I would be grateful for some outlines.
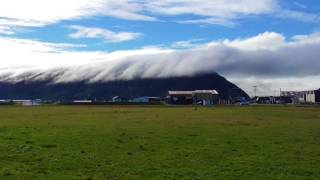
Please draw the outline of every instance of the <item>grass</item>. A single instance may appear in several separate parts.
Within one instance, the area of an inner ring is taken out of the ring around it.
[[[320,109],[316,107],[294,107],[272,106],[195,108],[191,107],[150,107],[62,106],[22,107],[5,106],[0,108],[0,179],[247,179],[320,179]]]

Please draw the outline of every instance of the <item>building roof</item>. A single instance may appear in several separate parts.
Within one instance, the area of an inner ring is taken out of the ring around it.
[[[92,103],[92,100],[73,100],[75,101],[71,101],[74,103]]]
[[[168,94],[171,95],[186,95],[201,94],[209,94],[218,95],[219,93],[215,90],[197,90],[193,91],[169,91]]]
[[[153,97],[147,96],[143,96],[141,97],[137,97],[133,99],[162,99],[159,97]]]
[[[169,91],[168,94],[171,95],[192,95],[193,93],[193,91]]]
[[[193,93],[198,94],[211,94],[218,95],[219,93],[215,90],[197,90],[193,91]]]

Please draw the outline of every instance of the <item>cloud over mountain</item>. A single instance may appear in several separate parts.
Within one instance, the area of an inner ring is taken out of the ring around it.
[[[0,38],[1,49],[7,49],[1,53],[0,77],[1,81],[39,80],[49,78],[54,78],[56,82],[69,82],[85,80],[89,82],[125,79],[164,77],[190,75],[202,72],[217,72],[233,80],[239,85],[249,91],[252,84],[265,82],[266,84],[272,80],[284,83],[281,87],[288,88],[293,84],[285,81],[287,79],[293,80],[296,79],[307,88],[317,88],[320,84],[315,83],[311,84],[308,82],[304,83],[300,80],[308,76],[319,77],[320,62],[318,57],[320,57],[320,35],[316,33],[308,35],[297,36],[287,39],[280,34],[273,32],[267,32],[250,38],[243,39],[215,41],[204,44],[199,44],[189,49],[151,48],[124,51],[106,52],[99,51],[93,52],[82,52],[74,51],[73,48],[78,48],[82,45],[60,44],[44,43],[44,42],[7,38]]]

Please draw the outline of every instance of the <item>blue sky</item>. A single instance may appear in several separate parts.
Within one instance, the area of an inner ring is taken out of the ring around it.
[[[72,19],[63,19],[57,23],[47,25],[43,27],[22,27],[26,29],[11,36],[21,38],[32,39],[56,43],[78,43],[89,45],[85,50],[102,50],[111,51],[140,48],[140,47],[154,45],[161,45],[168,46],[172,43],[178,41],[184,41],[194,39],[200,39],[204,42],[215,40],[227,39],[246,38],[251,37],[263,32],[278,32],[289,38],[295,35],[308,34],[318,31],[320,27],[319,23],[320,18],[308,21],[303,17],[297,18],[264,13],[245,16],[238,19],[232,20],[234,24],[230,25],[227,23],[218,24],[202,23],[194,24],[178,23],[181,21],[194,19],[207,18],[186,13],[174,16],[162,15],[156,15],[157,20],[153,21],[135,20],[135,21],[112,17],[98,15],[74,20]],[[87,27],[107,29],[114,32],[130,32],[141,33],[141,35],[135,39],[116,43],[110,42],[103,38],[85,38],[73,39],[68,36],[75,31],[69,28],[74,25],[79,25]],[[320,16],[316,13],[320,12],[320,4],[318,0],[298,1],[275,1],[280,6],[288,10],[306,14]]]
[[[178,41],[182,41],[192,39],[203,39],[203,41],[211,41],[211,40],[243,38],[250,37],[266,31],[273,31],[283,34],[288,37],[299,34],[308,34],[319,30],[319,22],[306,22],[302,19],[285,18],[276,17],[270,14],[259,16],[251,16],[240,19],[234,22],[236,24],[229,27],[228,25],[202,24],[184,24],[175,22],[184,19],[192,19],[197,17],[189,15],[183,15],[171,17],[158,17],[162,20],[152,22],[146,21],[134,21],[126,20],[110,17],[99,16],[86,19],[74,20],[64,20],[55,24],[49,24],[49,26],[32,28],[28,29],[24,32],[14,35],[15,37],[33,39],[58,43],[81,43],[91,45],[87,47],[90,50],[102,50],[113,51],[119,49],[139,48],[143,46],[164,44],[168,45],[173,42]],[[72,39],[67,35],[73,32],[69,27],[73,25],[80,25],[88,27],[97,27],[111,30],[115,32],[126,31],[143,33],[143,35],[135,40],[118,43],[113,43],[107,42],[103,39],[99,38],[91,39]],[[314,0],[292,2],[280,1],[280,4],[289,9],[305,13],[315,13],[320,12],[320,4]]]
[[[152,55],[168,59],[178,56],[183,63],[193,56],[195,63],[208,63],[208,67],[212,67],[212,71],[217,71],[248,91],[250,87],[257,84],[261,86],[261,93],[267,94],[283,86],[288,89],[297,89],[303,85],[294,81],[309,82],[320,77],[320,73],[307,73],[298,69],[292,72],[290,68],[294,62],[296,68],[306,59],[302,57],[293,61],[288,55],[292,49],[297,48],[297,52],[305,52],[320,44],[320,2],[316,0],[192,0],[161,0],[157,1],[139,0],[71,0],[67,1],[57,0],[31,0],[27,1],[7,0],[0,3],[0,33],[2,64],[0,68],[7,70],[0,72],[2,79],[13,79],[28,71],[45,71],[60,67],[75,66],[83,66],[83,64],[95,64],[97,59],[108,66],[109,61],[115,61],[120,64],[129,59],[133,62],[138,62],[135,57]],[[156,76],[160,74],[186,74],[209,70],[202,67],[190,70],[189,65],[178,71],[174,69],[158,72],[153,72],[148,75],[140,73],[141,77]],[[239,58],[244,54],[250,59],[259,54],[259,64],[241,59],[231,60],[236,64],[228,64],[233,51],[240,52]],[[262,68],[270,61],[270,73],[266,73],[263,68],[253,71],[244,68],[242,70],[234,69],[237,65],[246,64],[252,68]],[[202,49],[212,50],[215,54],[210,53],[204,57],[195,57]],[[87,71],[96,71],[105,75],[99,78],[107,79],[114,70],[102,73],[92,65],[92,69]],[[317,68],[319,55],[311,53],[310,60]],[[277,66],[288,66],[287,73],[281,73]],[[313,83],[304,88],[320,88],[320,84]],[[274,52],[274,57],[266,57],[261,55],[267,52]],[[139,70],[129,70],[134,74]],[[149,68],[153,69],[154,64],[150,64]],[[23,58],[15,54],[24,54]],[[16,67],[33,67],[23,69]],[[7,53],[2,49],[10,49]],[[68,74],[80,73],[72,71]],[[131,78],[127,74],[123,78]],[[166,61],[161,58],[157,61]],[[122,74],[127,73],[127,68]],[[172,56],[167,57],[168,52]],[[206,59],[211,59],[209,63]],[[278,64],[280,59],[282,64]]]

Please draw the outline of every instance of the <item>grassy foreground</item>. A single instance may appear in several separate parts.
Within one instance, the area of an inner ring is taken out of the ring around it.
[[[314,107],[291,107],[271,106],[198,108],[186,107],[173,108],[165,107],[108,107],[64,106],[30,107],[9,107],[0,107],[0,179],[247,179],[320,179],[320,108]]]

